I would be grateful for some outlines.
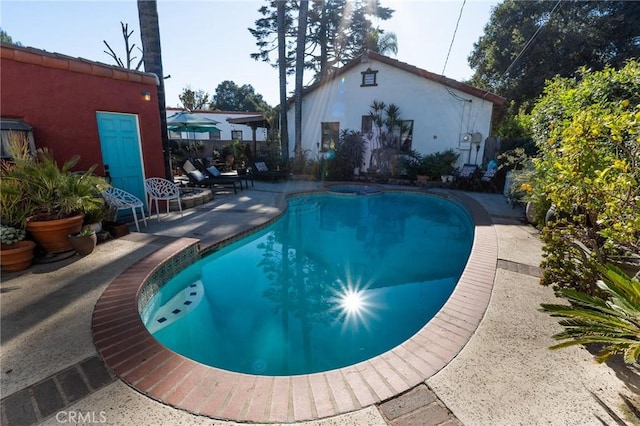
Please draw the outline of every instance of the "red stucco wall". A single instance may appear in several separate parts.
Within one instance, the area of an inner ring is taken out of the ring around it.
[[[46,147],[52,150],[57,161],[61,163],[75,155],[80,155],[80,160],[76,169],[85,170],[94,164],[99,165],[95,173],[104,175],[96,115],[96,111],[136,114],[138,119],[145,172],[146,177],[159,176],[164,177],[162,146],[156,85],[149,82],[149,76],[133,75],[104,67],[93,66],[86,61],[76,62],[70,59],[32,55],[34,63],[41,59],[49,65],[59,63],[59,68],[8,59],[4,45],[0,70],[0,114],[6,118],[21,118],[33,127],[36,148]],[[142,89],[151,92],[151,101],[144,101],[141,94]],[[113,73],[120,73],[118,79],[113,79]]]

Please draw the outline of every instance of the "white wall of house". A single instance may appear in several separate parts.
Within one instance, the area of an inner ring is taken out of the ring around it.
[[[387,104],[393,103],[398,106],[402,120],[413,120],[413,131],[412,148],[422,154],[428,154],[452,148],[460,153],[457,167],[467,163],[482,163],[485,139],[489,136],[493,104],[489,101],[448,87],[440,83],[376,60],[359,64],[331,81],[306,94],[303,100],[302,149],[315,159],[318,154],[318,145],[321,141],[321,122],[340,122],[340,129],[361,130],[362,116],[368,115],[373,101],[381,101]],[[294,104],[292,103],[288,112],[288,121],[291,155],[294,150]],[[378,71],[376,78],[377,85],[362,87],[362,72],[369,69]],[[475,145],[462,141],[461,135],[466,133],[480,133],[475,137],[481,141],[476,160]],[[373,143],[369,143],[364,168],[369,167],[370,153]]]

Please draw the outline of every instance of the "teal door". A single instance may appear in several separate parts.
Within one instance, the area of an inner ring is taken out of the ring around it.
[[[113,186],[124,190],[134,195],[146,204],[146,198],[144,188],[144,173],[137,115],[105,112],[96,112],[103,163]]]

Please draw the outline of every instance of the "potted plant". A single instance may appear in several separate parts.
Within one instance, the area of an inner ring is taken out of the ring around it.
[[[224,160],[226,166],[228,170],[232,170],[235,160],[234,150],[232,145],[227,145],[222,148],[222,152],[221,155]]]
[[[430,173],[433,177],[439,178],[444,182],[448,182],[453,179],[449,177],[453,175],[455,168],[455,164],[459,157],[459,154],[450,149],[444,151],[431,154],[425,157],[431,170]]]
[[[8,226],[0,225],[0,264],[5,272],[16,272],[26,269],[30,267],[34,256],[33,251],[35,247],[35,242],[25,239],[26,234],[24,230]]]
[[[75,251],[81,255],[87,255],[91,253],[94,249],[97,243],[97,239],[96,232],[91,229],[85,229],[81,231],[74,233],[68,235],[69,241],[72,247]]]
[[[20,216],[24,217],[25,228],[42,248],[49,253],[61,253],[72,249],[67,235],[81,230],[85,214],[93,209],[99,208],[103,203],[100,194],[108,185],[104,179],[93,174],[94,165],[88,171],[80,172],[71,171],[80,158],[75,156],[59,167],[53,156],[46,148],[38,150],[36,157],[30,156],[25,139],[9,136],[7,147],[14,163],[2,166],[2,179],[10,189],[16,203],[16,207],[20,212]]]
[[[83,225],[82,229],[90,229],[98,233],[102,232],[103,228],[102,223],[105,219],[106,221],[109,209],[104,202],[101,205],[89,208],[85,214]]]

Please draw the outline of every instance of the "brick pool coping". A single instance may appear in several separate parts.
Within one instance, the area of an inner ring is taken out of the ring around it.
[[[455,289],[441,310],[416,334],[400,345],[378,356],[351,366],[325,372],[306,375],[273,377],[235,373],[204,365],[175,353],[158,343],[147,330],[139,316],[138,301],[141,290],[158,267],[183,251],[198,248],[198,240],[182,238],[176,240],[130,267],[112,282],[97,302],[92,317],[92,332],[95,345],[106,366],[118,377],[137,391],[162,403],[196,414],[222,420],[268,423],[304,421],[333,416],[357,410],[386,400],[409,390],[426,380],[443,368],[462,350],[481,322],[490,301],[497,264],[497,237],[489,215],[479,203],[463,194],[456,194],[454,198],[467,207],[475,223],[473,247],[467,264]]]

